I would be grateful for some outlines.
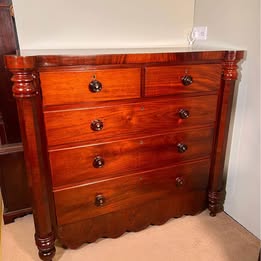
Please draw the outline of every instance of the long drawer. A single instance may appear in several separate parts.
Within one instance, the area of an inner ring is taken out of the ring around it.
[[[184,94],[201,92],[210,91],[217,91],[220,85],[221,65],[219,64],[204,64],[202,65],[193,65],[171,66],[159,66],[161,67],[154,66],[150,67],[146,67],[145,72],[145,96],[157,96],[175,94]]]
[[[168,166],[187,160],[194,160],[199,158],[210,157],[212,149],[213,133],[213,128],[199,129],[182,132],[172,133],[164,135],[158,135],[129,140],[79,147],[53,151],[49,152],[50,163],[52,172],[53,186],[55,187],[72,185],[86,182],[90,182],[124,175],[138,171],[150,170],[150,169]]]
[[[128,68],[124,69],[108,69],[98,70],[76,71],[40,72],[41,87],[43,95],[43,104],[46,105],[69,104],[92,101],[99,101],[114,100],[130,98],[136,98],[140,97],[140,68]]]
[[[46,111],[44,115],[47,137],[48,146],[63,145],[80,142],[97,143],[107,141],[124,139],[144,135],[157,134],[170,131],[214,123],[216,119],[217,95],[208,95],[210,96],[192,97],[180,99],[160,99],[153,101],[148,101],[124,104],[120,106],[116,105],[112,106],[96,107],[81,109],[58,111]]]
[[[116,211],[121,209],[134,207],[152,200],[159,199],[170,194],[182,194],[194,191],[204,190],[207,188],[210,164],[211,163],[207,160],[189,163],[182,165],[178,165],[168,168],[160,169],[147,172],[142,172],[127,176],[94,183],[62,190],[55,191],[54,195],[58,225],[62,225],[97,216]]]

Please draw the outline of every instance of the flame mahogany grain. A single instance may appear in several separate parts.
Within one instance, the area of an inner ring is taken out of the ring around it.
[[[48,145],[50,149],[54,147],[67,147],[66,143],[85,142],[92,144],[99,142],[123,139],[153,134],[160,134],[163,132],[172,132],[174,127],[176,131],[192,127],[206,125],[212,125],[215,121],[217,99],[217,95],[210,95],[208,96],[176,99],[162,98],[150,100],[145,100],[133,103],[129,101],[128,103],[109,106],[89,107],[79,109],[46,111],[44,114]],[[95,120],[100,120],[104,123],[101,131],[93,131],[90,124]],[[186,119],[181,119],[179,113],[181,109],[186,109],[190,111],[190,118]],[[117,137],[114,136],[117,132]]]
[[[207,188],[210,163],[209,160],[195,162],[159,169],[152,171],[143,172],[127,175],[89,184],[79,187],[75,187],[68,189],[58,190],[54,192],[55,203],[57,207],[57,219],[58,225],[66,224],[106,214],[112,212],[116,212],[122,209],[137,205],[141,205],[147,202],[155,200],[159,198],[168,197],[169,194],[174,195],[184,194],[190,192],[203,190]],[[99,193],[105,197],[105,202],[101,207],[94,206],[95,198]],[[176,185],[176,180],[179,176],[184,178],[184,183],[181,187]],[[197,171],[195,175],[195,168]]]
[[[43,105],[67,104],[71,104],[90,101],[95,101],[114,100],[130,98],[136,98],[140,97],[140,68],[132,68],[128,69],[117,69],[77,71],[78,70],[67,72],[44,72],[40,73],[41,85],[43,96]],[[97,79],[102,85],[101,91],[94,93],[90,92],[88,89],[89,84],[93,79]]]
[[[13,93],[16,98],[24,147],[29,183],[32,189],[33,207],[36,234],[35,238],[41,260],[51,260],[55,253],[54,241],[57,237],[65,247],[76,248],[85,242],[92,242],[101,237],[118,237],[126,231],[137,231],[151,224],[162,224],[172,217],[179,217],[186,214],[195,214],[208,207],[212,216],[222,210],[225,192],[222,182],[228,131],[235,81],[237,77],[237,64],[243,57],[243,51],[179,51],[181,52],[145,53],[131,53],[94,55],[41,55],[36,53],[26,56],[13,55],[5,56],[6,67],[13,73]],[[97,72],[96,78],[105,79],[106,95],[94,100],[91,95],[101,94],[103,90],[99,84],[98,93],[89,93],[90,72]],[[181,109],[188,111],[189,116],[182,119],[179,114]],[[92,122],[98,120],[99,126],[91,127]],[[186,81],[181,82],[184,75],[188,76]]]
[[[221,66],[222,65],[218,64],[206,65],[194,65],[172,66],[156,67],[158,66],[148,67],[145,68],[145,86],[146,84],[145,92],[145,96],[157,96],[175,94],[179,93],[184,94],[201,92],[212,91],[217,91],[219,87],[219,83],[221,75]],[[187,75],[193,75],[192,83],[185,87],[182,81],[183,77]]]
[[[72,147],[60,150],[50,152],[49,155],[53,178],[53,186],[55,187],[93,182],[107,178],[123,176],[127,174],[142,170],[147,170],[171,165],[173,162],[177,163],[185,161],[209,157],[212,151],[213,133],[213,128],[202,128],[200,129],[186,131],[146,137],[142,137],[138,139],[116,141],[108,143],[101,143],[90,146],[86,146]],[[105,162],[103,167],[97,169],[93,167],[93,161],[96,156],[101,156]],[[179,153],[177,146],[180,143],[185,143],[188,147],[187,151],[183,153]]]

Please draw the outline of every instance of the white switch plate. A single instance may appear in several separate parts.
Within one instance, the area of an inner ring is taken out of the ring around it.
[[[207,40],[207,26],[200,26],[196,27],[193,27],[192,34],[193,34],[193,38],[196,40]]]

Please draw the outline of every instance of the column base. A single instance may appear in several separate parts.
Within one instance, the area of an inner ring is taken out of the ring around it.
[[[35,235],[35,241],[39,251],[39,253],[38,253],[41,260],[47,261],[51,261],[53,258],[55,254],[56,250],[54,245],[55,241],[55,238],[54,233],[51,233],[45,237],[37,237],[39,236]]]
[[[208,208],[210,211],[210,216],[214,217],[218,213],[224,210],[223,204],[224,204],[225,197],[226,193],[225,190],[221,190],[223,191],[213,192],[215,191],[209,191],[208,196]]]

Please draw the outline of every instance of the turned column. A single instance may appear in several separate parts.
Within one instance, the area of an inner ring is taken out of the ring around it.
[[[243,52],[227,51],[225,55],[222,71],[221,86],[219,96],[219,109],[217,117],[217,124],[214,150],[213,153],[214,154],[212,158],[214,159],[211,166],[208,199],[208,207],[210,211],[210,216],[215,216],[219,212],[223,210],[223,206],[225,197],[225,190],[223,187],[223,177],[224,167],[226,152],[227,142],[229,130],[231,111],[232,107],[235,84],[238,75],[237,72],[237,64],[243,57]]]
[[[52,259],[55,254],[55,248],[54,246],[55,236],[52,225],[52,215],[50,187],[48,180],[49,171],[47,157],[47,151],[45,147],[45,137],[43,125],[42,106],[41,95],[39,90],[38,77],[34,71],[35,63],[35,58],[33,57],[5,56],[7,68],[13,73],[12,81],[13,83],[13,94],[16,100],[18,111],[20,127],[22,136],[28,181],[32,194],[32,201],[35,230],[35,241],[39,251],[39,256],[42,260],[49,261]]]

